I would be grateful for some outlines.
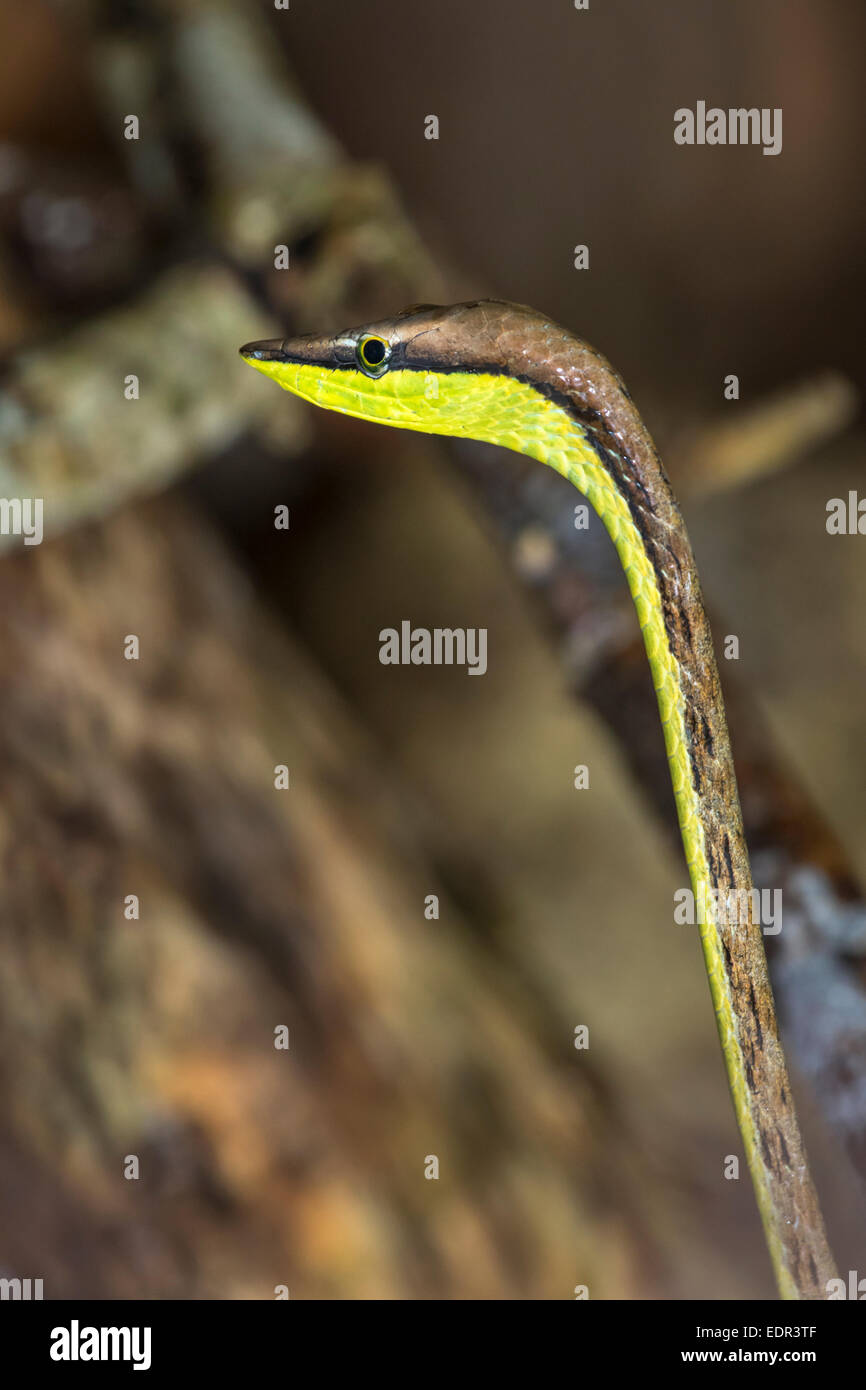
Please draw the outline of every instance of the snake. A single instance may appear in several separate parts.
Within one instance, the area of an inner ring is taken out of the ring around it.
[[[733,1106],[780,1298],[825,1299],[835,1268],[797,1117],[764,952],[759,899],[753,885],[719,674],[690,539],[662,462],[626,386],[609,362],[586,342],[528,306],[488,299],[446,306],[413,305],[393,317],[335,334],[314,333],[250,343],[239,350],[244,360],[282,388],[312,404],[369,422],[498,445],[548,465],[572,483],[594,508],[616,548],[633,601],[653,679],[701,945]]]

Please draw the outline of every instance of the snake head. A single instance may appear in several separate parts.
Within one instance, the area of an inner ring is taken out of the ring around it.
[[[502,301],[487,300],[449,306],[413,305],[396,316],[331,335],[308,335],[249,343],[239,350],[244,360],[285,389],[312,403],[370,421],[427,432],[478,438],[491,437],[484,417],[493,409],[494,385],[505,377],[520,378],[530,367],[527,344],[537,342],[539,328],[549,326],[534,311]]]

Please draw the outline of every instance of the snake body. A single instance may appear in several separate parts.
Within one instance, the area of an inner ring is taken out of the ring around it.
[[[701,942],[732,1099],[780,1294],[784,1298],[823,1298],[835,1273],[793,1103],[768,974],[760,924],[753,911],[752,882],[719,677],[694,559],[684,523],[656,449],[620,377],[594,348],[527,307],[491,300],[444,307],[418,305],[388,320],[333,336],[317,335],[249,344],[240,351],[247,361],[282,387],[319,406],[372,421],[423,432],[487,441],[535,458],[555,469],[575,485],[595,509],[614,542],[632,595],[654,681],[682,839],[695,902],[706,906]],[[725,901],[739,906],[733,913],[720,907]]]

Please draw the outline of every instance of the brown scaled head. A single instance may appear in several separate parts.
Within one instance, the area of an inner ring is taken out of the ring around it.
[[[357,368],[374,379],[388,370],[453,371],[486,371],[496,374],[524,375],[548,334],[570,337],[531,308],[497,300],[482,300],[448,306],[412,305],[394,317],[359,326],[336,335],[308,335],[250,343],[240,349],[242,356],[253,365],[261,363],[301,363],[332,369]]]
[[[420,431],[487,439],[495,436],[493,410],[504,398],[496,380],[511,378],[568,407],[593,426],[625,404],[622,384],[602,357],[576,337],[529,307],[498,300],[482,300],[448,306],[414,305],[395,316],[332,335],[309,335],[251,343],[240,350],[244,359],[283,388],[318,406],[372,421]]]

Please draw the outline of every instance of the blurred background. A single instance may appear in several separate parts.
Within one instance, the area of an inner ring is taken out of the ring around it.
[[[740,1153],[696,933],[672,923],[672,895],[685,879],[651,684],[617,560],[599,523],[573,530],[574,491],[541,467],[482,445],[451,445],[312,411],[247,368],[236,349],[254,337],[355,325],[415,302],[496,296],[532,304],[600,347],[624,375],[661,450],[686,514],[717,639],[739,637],[739,659],[721,663],[757,883],[784,891],[784,930],[767,947],[807,1142],[839,1266],[866,1274],[866,568],[863,536],[828,536],[826,502],[865,489],[862,415],[864,248],[862,60],[866,12],[845,0],[607,0],[582,13],[567,0],[449,0],[409,7],[392,0],[291,0],[289,8],[216,0],[0,2],[0,496],[44,498],[45,542],[0,536],[0,1276],[44,1279],[45,1298],[274,1298],[477,1299],[651,1299],[772,1297],[774,1290],[747,1175],[725,1181],[725,1156]],[[379,665],[379,631],[407,619],[417,627],[487,627],[489,672]],[[783,108],[783,149],[675,146],[673,112],[697,104]],[[576,765],[590,768],[589,790],[573,789]]]

